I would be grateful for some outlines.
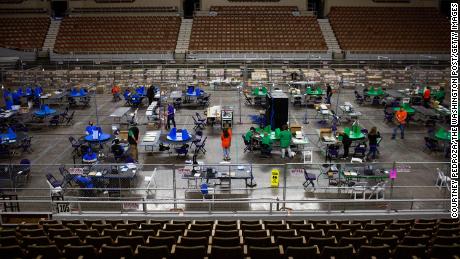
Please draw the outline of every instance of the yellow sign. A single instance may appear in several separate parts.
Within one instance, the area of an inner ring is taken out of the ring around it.
[[[279,177],[280,173],[278,169],[273,169],[271,172],[271,187],[278,187],[279,185]]]

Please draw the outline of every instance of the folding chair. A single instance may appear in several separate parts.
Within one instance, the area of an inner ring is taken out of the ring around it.
[[[306,169],[304,169],[304,173],[305,181],[303,184],[304,188],[306,188],[311,185],[314,189],[315,187],[314,182],[317,178],[315,174],[309,173],[308,173]]]
[[[201,142],[196,145],[196,148],[195,153],[197,153],[197,155],[200,151],[204,154],[206,154],[205,144],[206,142],[207,136],[204,138],[203,138]]]
[[[194,128],[195,131],[204,129],[204,122],[200,121],[195,118],[196,117],[192,115],[193,120],[195,125]]]

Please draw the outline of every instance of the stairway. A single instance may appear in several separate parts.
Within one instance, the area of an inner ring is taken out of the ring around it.
[[[328,49],[334,53],[341,53],[342,51],[339,45],[331,26],[328,19],[318,19],[318,22],[324,38],[326,42]]]
[[[188,50],[191,34],[193,22],[193,19],[182,19],[182,20],[179,33],[175,51],[176,54],[185,54]]]
[[[51,23],[48,31],[43,45],[42,50],[45,51],[53,52],[54,47],[58,32],[60,27],[61,21],[62,20],[51,20]]]

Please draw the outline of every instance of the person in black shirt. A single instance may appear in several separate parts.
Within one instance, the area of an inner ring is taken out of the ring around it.
[[[148,99],[149,105],[153,102],[155,94],[155,90],[156,90],[154,85],[151,85],[147,90],[147,94],[146,92]]]
[[[352,142],[348,135],[345,133],[341,133],[342,138],[342,142],[344,151],[343,158],[347,158],[349,154],[349,149],[351,145]]]
[[[369,152],[366,157],[369,158],[370,154],[372,154],[372,159],[375,159],[376,157],[378,142],[379,137],[380,139],[380,133],[378,132],[376,127],[372,127],[368,135],[369,145]]]
[[[331,103],[332,92],[332,88],[331,88],[330,84],[327,84],[326,95],[326,103],[329,104]]]
[[[132,158],[137,161],[138,159],[138,152],[137,147],[139,135],[139,130],[138,128],[134,126],[135,127],[131,127],[128,132],[128,142],[130,145],[129,149],[131,157]]]

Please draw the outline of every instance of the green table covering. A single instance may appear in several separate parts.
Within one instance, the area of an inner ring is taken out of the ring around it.
[[[307,87],[306,89],[306,93],[307,95],[311,95],[316,96],[323,95],[323,92],[321,88],[318,88],[314,90],[313,91],[311,87]]]
[[[435,137],[440,140],[445,141],[450,141],[451,139],[451,133],[450,131],[446,131],[446,130],[442,128],[440,129],[435,133]]]
[[[412,115],[416,112],[415,111],[412,107],[408,106],[404,107],[403,107],[405,111],[409,114],[407,115]],[[400,107],[395,107],[394,106],[393,111],[395,111],[395,112],[400,110]]]

